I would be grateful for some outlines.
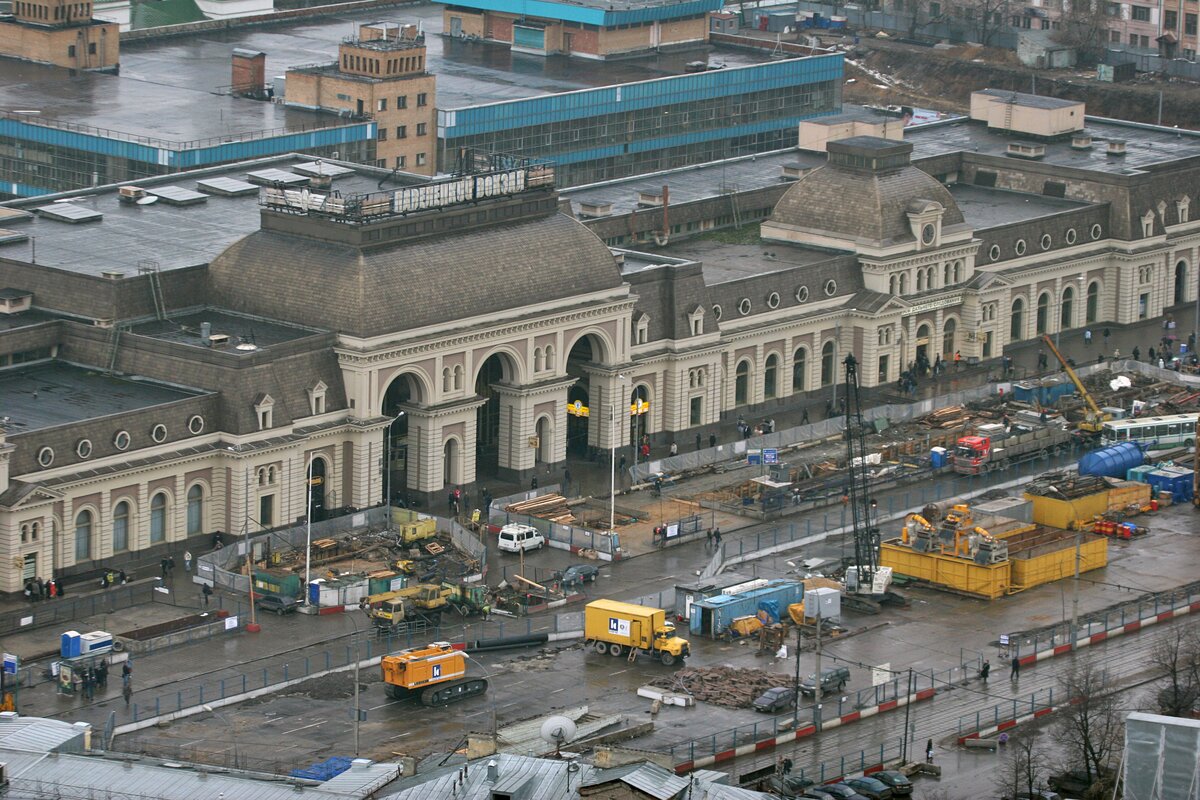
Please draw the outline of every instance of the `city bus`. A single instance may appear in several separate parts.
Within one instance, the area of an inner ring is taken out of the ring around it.
[[[1136,442],[1149,449],[1162,449],[1180,446],[1191,446],[1195,443],[1197,418],[1196,414],[1174,414],[1169,415],[1133,418],[1105,422],[1101,433],[1103,445],[1108,445],[1128,441]]]

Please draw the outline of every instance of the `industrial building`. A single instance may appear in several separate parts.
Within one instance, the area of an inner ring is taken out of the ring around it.
[[[429,184],[390,170],[290,156],[138,182],[142,201],[114,186],[77,195],[8,204],[0,253],[0,357],[6,423],[0,491],[0,589],[18,590],[24,577],[87,573],[105,565],[152,558],[195,537],[291,523],[306,514],[307,474],[317,479],[313,514],[378,504],[389,490],[429,503],[487,476],[516,481],[633,440],[633,424],[657,441],[689,441],[733,413],[769,413],[835,381],[839,359],[854,351],[867,386],[889,383],[919,354],[986,359],[1044,332],[1138,322],[1195,300],[1200,224],[1189,215],[1200,173],[1200,136],[1091,119],[1067,140],[1043,141],[1040,160],[1008,156],[1013,135],[960,119],[905,131],[904,140],[862,137],[825,142],[825,155],[796,151],[558,194],[551,165],[535,161],[485,165],[475,174]],[[757,239],[730,245],[702,234],[764,219]],[[734,173],[745,191],[723,191]],[[665,183],[676,191],[648,206]],[[1117,140],[1127,155],[1108,155]]]
[[[119,71],[119,28],[114,23],[94,18],[92,0],[72,4],[60,0],[14,0],[11,5],[11,17],[0,18],[0,56],[54,66],[73,71]]]

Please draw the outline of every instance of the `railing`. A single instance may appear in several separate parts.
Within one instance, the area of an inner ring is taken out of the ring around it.
[[[958,716],[957,733],[960,737],[981,731],[988,727],[997,726],[1002,722],[1014,720],[1022,716],[1052,709],[1054,705],[1054,687],[1035,691],[1027,698],[1018,698],[998,703],[991,707],[980,710],[971,715]],[[1060,701],[1063,696],[1060,690]]]
[[[790,774],[800,778],[810,780],[817,784],[829,782],[853,772],[862,772],[873,767],[900,761],[905,751],[905,744],[902,740],[889,743],[881,743],[878,748],[864,749],[855,754],[839,756],[836,760],[828,760],[811,767],[795,769]],[[910,741],[909,750],[916,745]]]
[[[67,595],[63,597],[31,602],[27,608],[0,614],[0,635],[6,635],[72,621],[105,613],[111,614],[118,610],[152,602],[155,598],[154,588],[151,582],[112,587],[104,592],[77,597]],[[82,585],[76,583],[68,585],[68,590]]]

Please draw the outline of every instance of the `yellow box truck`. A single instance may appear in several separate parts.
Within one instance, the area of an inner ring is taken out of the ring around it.
[[[597,652],[617,657],[624,656],[631,662],[640,654],[647,654],[670,666],[680,662],[691,654],[688,640],[675,635],[674,623],[668,621],[665,610],[610,600],[596,600],[585,607],[585,642]]]

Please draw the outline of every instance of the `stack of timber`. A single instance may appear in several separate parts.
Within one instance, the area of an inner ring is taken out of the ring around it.
[[[537,517],[561,524],[573,524],[577,521],[563,496],[558,494],[549,494],[535,498],[510,504],[504,508],[507,512]]]
[[[971,420],[967,411],[960,404],[940,409],[929,414],[922,418],[921,423],[928,428],[936,428],[940,429],[961,427]]]

